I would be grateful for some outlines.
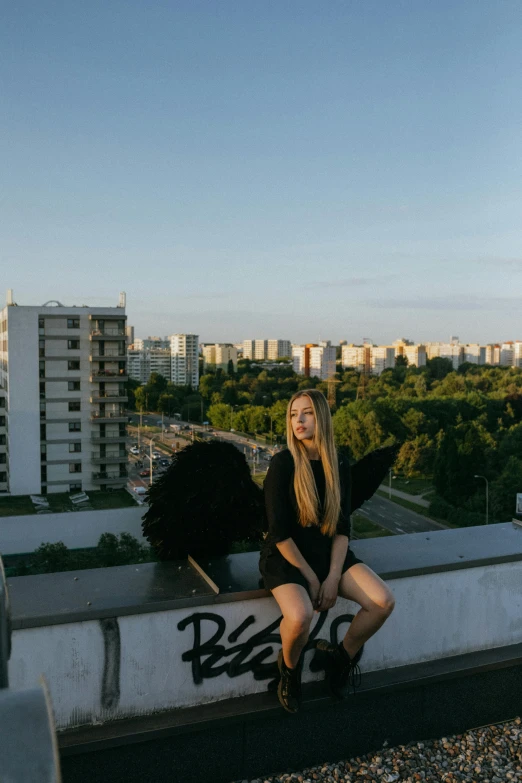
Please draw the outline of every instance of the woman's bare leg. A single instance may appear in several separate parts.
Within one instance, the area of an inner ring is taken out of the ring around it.
[[[344,598],[354,601],[359,604],[361,608],[352,622],[343,640],[343,646],[352,659],[366,641],[382,626],[393,610],[395,603],[394,596],[384,581],[366,565],[359,563],[351,567],[341,578],[339,585],[339,594]]]
[[[314,612],[310,598],[305,588],[298,584],[288,583],[273,589],[272,593],[279,606],[283,616],[280,626],[284,662],[289,669],[294,669],[298,665],[301,654],[309,638],[309,631]]]

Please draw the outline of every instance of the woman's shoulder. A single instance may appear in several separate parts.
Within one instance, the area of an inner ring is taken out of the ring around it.
[[[291,453],[289,449],[283,449],[272,456],[270,463],[270,470],[278,470],[285,471],[289,472],[293,470],[294,466],[294,461]]]

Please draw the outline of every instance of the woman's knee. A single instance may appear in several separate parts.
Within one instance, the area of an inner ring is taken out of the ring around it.
[[[291,629],[294,634],[299,635],[307,633],[310,627],[313,616],[313,608],[309,611],[305,609],[297,612],[293,612],[284,616],[285,623],[289,629]]]
[[[382,615],[386,618],[390,616],[393,611],[395,607],[395,598],[392,592],[388,591],[382,598],[379,602],[375,604],[375,611]]]

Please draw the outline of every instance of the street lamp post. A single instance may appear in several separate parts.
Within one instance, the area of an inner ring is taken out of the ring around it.
[[[488,525],[489,519],[489,484],[488,479],[484,476],[476,474],[475,473],[474,478],[479,478],[483,479],[486,483],[486,525]]]
[[[152,449],[154,438],[158,435],[153,435],[150,437],[149,446],[150,453],[149,454],[150,466],[149,481],[149,485],[152,485],[153,481],[153,469],[152,464],[153,460],[152,453]]]

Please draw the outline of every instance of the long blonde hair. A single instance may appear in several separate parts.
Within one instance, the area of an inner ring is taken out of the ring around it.
[[[295,469],[294,478],[294,487],[298,509],[299,523],[305,527],[311,524],[319,525],[323,534],[333,536],[336,531],[340,510],[340,485],[338,459],[335,445],[331,415],[326,398],[321,392],[315,389],[297,391],[288,403],[286,424],[287,428],[287,444],[294,460]],[[325,477],[325,499],[323,517],[319,520],[319,498],[310,461],[304,444],[295,437],[291,422],[291,411],[294,400],[304,396],[309,397],[315,420],[315,430],[313,442],[321,458]]]

